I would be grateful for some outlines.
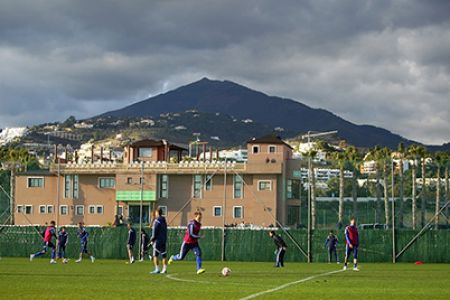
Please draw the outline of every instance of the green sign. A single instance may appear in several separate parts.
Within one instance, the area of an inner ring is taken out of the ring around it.
[[[296,178],[300,178],[301,176],[301,171],[299,170],[294,170],[293,173],[293,177]]]
[[[145,190],[143,192],[139,191],[116,191],[116,201],[121,201],[125,202],[130,201],[141,201],[141,197],[143,201],[156,201],[156,195],[155,191]]]

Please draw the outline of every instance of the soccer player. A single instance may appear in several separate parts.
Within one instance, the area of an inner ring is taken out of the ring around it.
[[[134,228],[133,229],[132,224],[131,222],[127,224],[128,230],[127,248],[129,259],[129,263],[132,264],[135,262],[134,256],[133,253],[133,248],[135,244],[136,240],[136,232]]]
[[[162,215],[161,208],[157,208],[154,212],[154,219],[152,227],[152,235],[150,240],[153,245],[153,261],[155,269],[150,274],[156,274],[160,273],[159,264],[159,255],[162,259],[162,268],[161,273],[167,273],[167,253],[166,249],[167,235],[167,226],[166,219]]]
[[[338,265],[339,263],[339,259],[337,255],[337,249],[338,239],[337,237],[332,230],[331,230],[325,242],[325,246],[328,250],[328,263],[331,263],[333,254],[337,263]]]
[[[79,259],[75,261],[77,263],[81,262],[84,254],[88,255],[90,258],[92,263],[94,263],[95,259],[93,255],[89,252],[87,247],[89,234],[86,230],[83,223],[79,221],[78,227],[79,225],[79,229],[77,234],[80,240],[80,250]]]
[[[283,239],[273,231],[269,231],[269,235],[273,240],[277,248],[276,252],[275,250],[276,258],[275,267],[284,267],[284,257],[286,250],[287,246]]]
[[[56,238],[56,236],[55,221],[51,221],[49,226],[45,229],[43,237],[43,243],[44,241],[43,249],[40,251],[30,255],[30,261],[31,261],[36,257],[38,257],[47,253],[49,247],[50,249],[51,247],[51,258],[50,263],[55,265],[56,261],[55,259],[56,255],[56,248],[52,241],[53,237]]]
[[[143,262],[145,258],[145,254],[148,252],[148,248],[150,240],[150,238],[143,228],[142,230],[141,228],[141,237],[140,256],[140,262]],[[150,260],[151,259],[151,255],[149,255]]]
[[[176,255],[171,256],[168,262],[170,265],[174,261],[183,260],[189,251],[192,249],[196,256],[197,270],[197,274],[201,274],[205,272],[205,268],[202,268],[202,263],[201,250],[198,243],[198,239],[203,237],[199,235],[201,227],[202,212],[197,211],[193,220],[188,223],[186,233],[181,246],[180,253]]]
[[[358,267],[357,266],[357,260],[359,241],[358,232],[356,224],[356,220],[355,217],[351,217],[350,221],[350,225],[345,228],[346,247],[346,251],[344,263],[344,268],[342,269],[346,270],[347,268],[348,259],[351,253],[353,252],[353,260],[354,264],[353,269],[355,271],[359,271]]]
[[[68,262],[68,260],[66,257],[66,248],[68,241],[68,234],[65,229],[67,229],[63,226],[58,233],[58,258],[62,259],[63,264]]]

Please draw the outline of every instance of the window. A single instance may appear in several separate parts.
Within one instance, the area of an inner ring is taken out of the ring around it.
[[[151,157],[152,155],[152,148],[139,148],[138,153],[139,151],[138,156],[141,157]]]
[[[67,215],[68,213],[68,207],[67,205],[63,205],[61,206],[60,207],[60,215]]]
[[[40,205],[39,208],[39,213],[41,214],[45,214],[46,212],[46,206],[44,205]]]
[[[64,197],[67,198],[72,198],[71,195],[71,181],[72,176],[70,175],[65,175],[64,178],[64,188],[65,186]]]
[[[290,179],[288,179],[287,182],[287,198],[290,199],[300,199],[301,185],[301,184],[300,180]]]
[[[18,213],[22,213],[23,211],[23,206],[22,205],[18,205],[16,206],[17,212]]]
[[[239,175],[234,175],[234,182],[233,187],[234,191],[233,196],[234,194],[234,198],[242,198],[243,196],[243,180],[241,176]]]
[[[268,148],[268,152],[271,153],[276,153],[276,146],[274,145],[269,145]]]
[[[32,205],[26,205],[25,208],[25,214],[32,214]]]
[[[202,187],[202,175],[194,175],[193,178],[193,193],[192,197],[195,198],[201,198],[202,196],[202,191],[201,193]]]
[[[98,205],[96,208],[96,213],[99,214],[103,214],[103,206],[102,205]]]
[[[47,208],[47,212],[48,214],[52,214],[53,212],[53,205],[48,205]]]
[[[213,175],[206,175],[205,186],[205,190],[210,191],[212,190],[213,184]]]
[[[127,184],[132,184],[133,182],[133,181],[132,177],[128,177],[127,180]]]
[[[84,206],[82,205],[78,205],[76,206],[75,207],[75,214],[80,216],[84,215]]]
[[[28,179],[28,188],[33,188],[38,187],[40,188],[44,186],[44,178],[40,177],[31,177],[29,178]]]
[[[115,179],[111,177],[109,178],[99,178],[99,187],[102,188],[114,188],[115,186]]]
[[[119,216],[123,215],[123,206],[118,206],[117,209],[117,215]]]
[[[252,146],[252,153],[254,154],[258,154],[260,152],[260,148],[259,145],[256,145]]]
[[[272,189],[272,184],[271,180],[261,180],[259,181],[258,182],[258,191],[271,191]]]
[[[78,199],[79,197],[79,176],[77,175],[73,175],[73,198]]]
[[[94,205],[90,205],[88,208],[89,214],[95,214],[95,212],[96,210]]]
[[[288,214],[287,219],[287,225],[296,225],[300,224],[300,206],[288,206],[287,209]]]
[[[165,217],[167,216],[167,206],[159,206],[159,207],[161,210],[161,215]]]
[[[220,206],[214,206],[213,209],[213,216],[218,217],[222,216],[222,207]]]
[[[233,209],[233,218],[243,218],[243,207],[241,206],[234,206]]]
[[[168,198],[168,175],[160,175],[159,180],[159,198]]]

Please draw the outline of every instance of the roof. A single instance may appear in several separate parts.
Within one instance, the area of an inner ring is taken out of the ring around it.
[[[281,137],[273,134],[271,134],[258,138],[254,138],[248,141],[247,143],[250,144],[281,144],[286,146],[292,149],[292,147],[281,139]]]
[[[161,147],[165,146],[165,144],[163,140],[155,140],[149,139],[145,139],[143,140],[137,141],[129,145],[134,148],[137,147]],[[170,150],[187,151],[187,149],[176,145],[174,144],[167,143],[168,146]]]

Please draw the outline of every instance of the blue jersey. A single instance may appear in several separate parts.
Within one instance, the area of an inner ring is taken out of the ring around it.
[[[62,232],[64,231],[59,231],[58,234],[58,244],[61,246],[66,246],[68,241],[68,233],[66,231]]]
[[[159,216],[158,218],[154,220],[152,228],[152,234],[151,241],[153,242],[157,241],[158,243],[165,244],[167,240],[167,225],[166,220],[163,216]]]
[[[130,245],[134,245],[136,241],[136,231],[132,228],[130,228],[128,232],[128,237],[127,244]]]
[[[83,244],[87,243],[88,241],[89,234],[85,229],[84,227],[81,227],[78,233],[78,237],[80,238],[80,243]]]
[[[338,239],[334,234],[330,234],[327,238],[325,242],[325,246],[330,249],[335,249],[338,243]]]

